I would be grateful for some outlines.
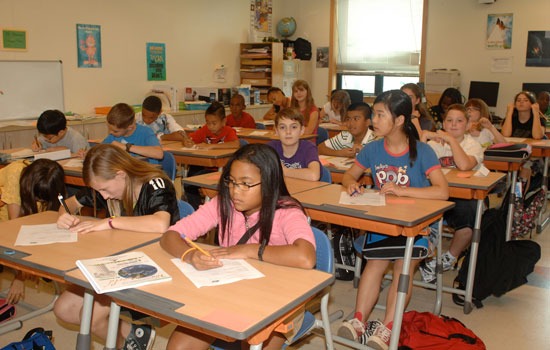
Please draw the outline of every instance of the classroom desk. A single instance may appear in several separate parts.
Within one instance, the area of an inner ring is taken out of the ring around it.
[[[182,179],[183,184],[193,185],[201,188],[206,196],[212,198],[217,195],[217,187],[221,173],[217,172],[218,173],[211,173],[188,177]],[[328,185],[328,183],[319,181],[311,181],[285,177],[285,182],[290,194],[293,195],[300,192]]]
[[[173,257],[164,251],[159,244],[155,243],[136,249],[145,253],[172,277],[171,281],[121,291],[108,294],[113,300],[109,325],[110,335],[106,344],[106,349],[114,349],[118,324],[118,312],[121,306],[132,309],[187,328],[224,340],[246,340],[252,349],[261,349],[262,342],[267,339],[272,330],[277,330],[287,316],[298,310],[303,309],[305,304],[334,281],[334,276],[320,271],[285,267],[251,259],[247,261],[266,276],[258,279],[246,280],[220,286],[196,288],[177,268],[171,261]],[[89,288],[89,283],[77,268],[67,274],[67,281]]]
[[[344,125],[327,122],[326,122],[318,124],[320,128],[321,127],[327,130],[329,135],[329,138],[333,137],[340,133],[342,131],[346,131],[349,129]]]
[[[405,305],[405,299],[408,289],[409,273],[414,237],[421,233],[423,229],[432,223],[442,218],[444,212],[453,207],[455,203],[444,201],[407,198],[400,198],[393,196],[386,196],[386,206],[352,206],[339,204],[340,194],[344,188],[340,185],[334,184],[302,192],[293,196],[303,204],[308,215],[314,220],[376,232],[395,236],[402,235],[407,237],[407,241],[402,272],[399,277],[399,284],[390,345],[390,349],[397,349],[403,313]],[[334,339],[349,344],[349,342],[334,335]]]
[[[277,136],[274,130],[251,129],[247,128],[233,128],[236,130],[238,138],[244,140],[250,143],[266,143],[273,140],[279,140],[279,136]],[[315,140],[318,135],[312,134],[305,134],[299,137],[302,140]]]
[[[215,167],[221,169],[227,162],[236,150],[236,148],[228,149],[192,149],[184,148],[180,142],[170,141],[172,142],[162,142],[162,147],[164,151],[168,151],[173,154],[178,164],[183,164],[208,167]]]
[[[64,179],[65,184],[84,187],[86,186],[83,180],[82,169],[82,159],[78,163],[78,158],[72,158],[70,159],[59,160],[58,162],[63,168],[65,175],[65,181]],[[79,165],[75,164],[79,163]]]
[[[322,165],[324,166],[330,171],[333,184],[334,183],[342,183],[343,176],[347,169],[348,169],[354,164],[355,160],[354,158],[336,156],[318,155]],[[370,176],[370,170],[366,170],[363,177],[362,176],[361,182],[369,185],[373,184],[372,180]]]
[[[58,213],[53,211],[47,211],[3,222],[0,222],[0,232],[2,232],[2,242],[0,246],[0,263],[6,266],[55,281],[64,283],[66,271],[76,268],[75,262],[79,259],[85,259],[122,253],[128,250],[156,241],[159,237],[159,233],[142,233],[120,230],[110,230],[78,235],[78,241],[73,243],[60,243],[36,246],[14,246],[15,242],[20,229],[21,225],[32,225],[53,223],[57,221]],[[87,348],[90,347],[90,339],[89,324],[87,329],[81,329],[79,341],[88,343]],[[8,322],[1,326],[6,326]]]

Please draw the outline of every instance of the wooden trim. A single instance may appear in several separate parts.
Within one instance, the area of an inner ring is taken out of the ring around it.
[[[327,96],[331,95],[332,90],[336,88],[336,66],[337,50],[338,46],[337,43],[338,39],[337,36],[338,32],[337,27],[337,0],[330,0],[330,22],[329,45],[329,54],[328,85]]]
[[[423,5],[423,13],[422,30],[422,34],[421,38],[422,42],[421,47],[421,51],[419,71],[419,81],[424,83],[425,76],[426,66],[425,68],[426,62],[426,57],[427,37],[428,15],[428,0],[424,0]]]

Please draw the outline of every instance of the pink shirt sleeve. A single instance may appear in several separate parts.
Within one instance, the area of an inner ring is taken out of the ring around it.
[[[200,206],[199,209],[192,214],[180,220],[170,227],[169,230],[172,230],[184,235],[192,240],[196,240],[199,237],[205,234],[210,230],[218,225],[218,201],[216,196],[213,199]]]

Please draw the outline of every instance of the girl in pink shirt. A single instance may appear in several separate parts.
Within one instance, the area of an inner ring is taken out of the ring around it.
[[[224,168],[218,187],[219,195],[203,205],[194,213],[177,222],[162,236],[160,244],[166,251],[201,270],[216,268],[221,265],[220,259],[257,259],[280,265],[310,269],[314,267],[316,262],[314,237],[301,204],[290,196],[284,181],[281,165],[278,155],[271,147],[263,144],[249,144],[239,149]],[[168,341],[167,349],[208,349],[215,338],[178,326]],[[187,237],[193,240],[203,235],[216,226],[218,227],[220,247],[209,250],[210,256],[204,254],[187,244],[183,238]],[[264,344],[264,349],[280,349],[285,339],[280,333],[273,333]]]

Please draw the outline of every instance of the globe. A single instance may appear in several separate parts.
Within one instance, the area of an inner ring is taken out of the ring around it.
[[[280,20],[277,25],[277,33],[283,37],[286,38],[291,36],[295,33],[296,29],[296,22],[294,18],[292,17],[285,17]]]

